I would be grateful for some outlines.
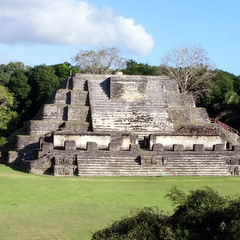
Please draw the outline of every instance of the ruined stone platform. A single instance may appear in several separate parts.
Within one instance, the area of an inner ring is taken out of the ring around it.
[[[192,95],[179,93],[176,81],[163,76],[96,75],[78,74],[65,80],[53,95],[51,99],[40,111],[34,119],[30,121],[27,134],[16,137],[16,148],[8,152],[8,164],[18,164],[25,171],[38,174],[51,174],[55,176],[182,176],[216,176],[239,175],[240,162],[238,140],[229,139],[226,133],[214,124],[210,123],[207,112],[204,108],[197,108]]]

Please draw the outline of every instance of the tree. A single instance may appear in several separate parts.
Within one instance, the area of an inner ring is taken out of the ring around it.
[[[9,82],[11,74],[17,69],[24,69],[26,68],[22,62],[11,62],[6,65],[2,64],[0,66],[0,84],[4,85],[5,86]]]
[[[65,79],[69,76],[79,72],[79,69],[77,67],[73,66],[71,66],[71,64],[67,62],[64,62],[64,63],[53,65],[51,66],[53,67],[55,71],[55,75],[58,76],[59,80],[59,82],[60,82]]]
[[[120,52],[119,49],[115,48],[104,48],[96,51],[92,50],[88,51],[82,50],[80,50],[78,54],[71,59],[77,64],[77,65],[81,71],[85,73],[96,74],[104,74],[108,73],[112,70],[118,70],[124,68],[126,63],[125,59],[120,56]]]
[[[125,74],[132,75],[160,75],[160,73],[161,73],[159,68],[155,66],[151,66],[147,64],[137,63],[137,62],[133,60],[129,60],[126,65],[127,65],[125,69],[123,69],[123,73]]]
[[[38,65],[33,68],[29,71],[29,83],[31,87],[31,91],[32,109],[33,110],[32,115],[34,115],[39,108],[47,101],[50,96],[59,85],[59,81],[57,76],[55,75],[55,71],[53,67],[51,66],[42,65]]]
[[[164,73],[170,77],[176,79],[179,89],[180,93],[185,93],[192,92],[197,100],[203,93],[209,90],[208,86],[209,82],[213,77],[214,73],[208,57],[206,52],[201,46],[197,45],[181,45],[181,46],[170,51],[162,58],[161,67],[164,71]]]
[[[29,96],[31,89],[30,85],[28,83],[28,79],[26,75],[25,70],[21,69],[16,69],[10,77],[9,83],[7,85],[11,92],[14,93],[14,106],[18,113],[23,114],[27,110],[31,103],[30,96]]]
[[[240,118],[240,113],[239,115],[240,107],[240,90],[239,77],[229,73],[220,70],[216,70],[215,75],[209,86],[211,90],[210,92],[206,93],[199,103],[199,106],[206,108],[210,117],[216,118],[225,123],[238,130],[240,130],[239,122]]]
[[[0,146],[5,143],[5,138],[11,131],[14,127],[11,124],[15,123],[17,119],[17,114],[14,110],[13,112],[13,103],[14,99],[13,94],[9,92],[9,90],[5,87],[1,85],[0,86]]]
[[[177,206],[172,215],[164,215],[155,209],[151,208],[145,208],[132,215],[123,218],[119,221],[113,222],[113,224],[102,230],[97,231],[92,235],[92,239],[98,240],[102,239],[127,239],[182,240],[198,240],[207,239],[230,240],[235,240],[240,239],[240,197],[233,198],[220,196],[218,192],[208,187],[192,191],[187,195],[182,191],[176,188],[172,188],[166,196]]]

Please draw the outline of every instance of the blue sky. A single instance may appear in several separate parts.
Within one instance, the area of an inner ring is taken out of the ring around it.
[[[50,65],[67,61],[72,63],[71,59],[81,49],[92,50],[104,47],[118,47],[121,51],[123,56],[141,63],[147,63],[151,65],[159,65],[162,57],[166,52],[183,44],[199,44],[208,52],[208,56],[217,68],[240,76],[240,0],[88,0],[84,1],[72,0],[0,0],[0,63],[6,64],[10,61],[21,61],[26,65],[32,66],[42,64]]]

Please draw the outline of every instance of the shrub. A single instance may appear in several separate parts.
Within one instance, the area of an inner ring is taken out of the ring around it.
[[[167,224],[168,217],[159,213],[152,208],[145,208],[138,211],[133,215],[126,217],[119,221],[114,222],[111,226],[102,230],[98,231],[94,233],[92,239],[98,240],[103,239],[137,239],[141,240],[145,239],[152,240],[157,239],[161,240],[166,239],[172,239],[171,235],[172,235],[171,231]]]
[[[110,226],[93,234],[92,239],[149,239],[153,240],[158,239],[195,240],[206,239],[211,240],[215,239],[220,240],[236,240],[240,239],[240,197],[233,198],[220,196],[218,192],[208,187],[192,191],[187,195],[182,191],[174,187],[169,192],[166,196],[177,206],[172,216],[164,215],[157,210],[152,208],[145,208],[136,212],[136,213],[115,222]]]

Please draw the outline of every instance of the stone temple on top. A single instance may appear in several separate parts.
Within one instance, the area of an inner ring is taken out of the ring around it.
[[[99,75],[77,74],[65,80],[39,112],[29,123],[25,132],[15,138],[15,147],[7,153],[7,164],[20,166],[23,171],[36,174],[51,174],[55,176],[178,176],[216,176],[239,175],[240,163],[240,151],[238,135],[230,132],[223,128],[220,124],[212,123],[205,109],[196,107],[192,94],[179,93],[176,81],[165,76],[142,76],[118,74],[114,75]]]

